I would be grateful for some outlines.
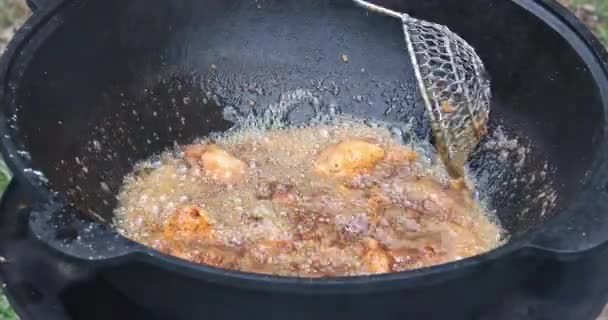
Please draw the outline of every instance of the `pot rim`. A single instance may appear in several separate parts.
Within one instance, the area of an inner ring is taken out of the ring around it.
[[[136,251],[117,257],[90,262],[95,263],[104,261],[111,264],[119,264],[127,260],[138,260],[195,278],[200,278],[213,282],[239,287],[319,294],[348,289],[348,293],[365,292],[431,284],[452,277],[455,271],[467,270],[472,271],[471,267],[493,262],[502,257],[526,247],[548,224],[552,224],[557,216],[562,216],[564,212],[551,218],[542,226],[487,253],[442,265],[402,272],[367,276],[316,279],[272,276],[228,270],[196,264],[167,255],[142,245]],[[608,53],[599,40],[568,10],[554,0],[510,0],[543,21],[559,33],[577,52],[581,58],[593,72],[593,77],[598,85],[603,102],[603,109],[606,118],[608,110]],[[38,32],[45,29],[50,21],[74,0],[56,0],[50,5],[36,11],[15,35],[5,52],[0,62],[0,102],[4,108],[15,108],[12,101],[6,101],[10,94],[14,65],[25,48],[33,41],[45,42],[46,38],[36,39]],[[20,143],[16,137],[6,134],[0,138],[0,150],[19,185],[41,202],[48,203],[54,198],[53,192],[36,177],[24,174],[24,170],[31,168],[31,160],[17,155]],[[10,133],[8,122],[4,114],[0,114],[0,132]],[[590,168],[597,168],[601,160],[596,156]],[[599,153],[606,150],[604,133],[601,147]],[[589,179],[585,178],[584,185],[589,184]],[[532,244],[528,249],[535,249]],[[415,279],[424,281],[410,281]]]

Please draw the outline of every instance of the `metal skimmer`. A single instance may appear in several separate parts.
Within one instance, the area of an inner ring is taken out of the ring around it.
[[[490,109],[491,92],[489,79],[482,61],[473,48],[463,39],[445,26],[413,18],[406,14],[387,9],[362,0],[352,0],[370,11],[401,19],[409,54],[426,108],[427,113],[430,118],[437,148],[440,156],[452,178],[462,178],[467,160],[487,131],[487,125]]]

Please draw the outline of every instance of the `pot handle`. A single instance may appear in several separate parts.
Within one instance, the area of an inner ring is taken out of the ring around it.
[[[40,200],[31,198],[32,192],[16,179],[13,179],[2,198],[0,209],[0,253],[7,261],[11,260],[15,262],[22,261],[39,260],[37,264],[63,265],[58,271],[70,271],[61,275],[66,281],[78,280],[101,268],[128,263],[135,254],[139,253],[142,246],[119,235],[109,227],[101,224],[83,219],[75,212],[65,211],[63,207],[45,204],[41,204]]]
[[[93,227],[77,234],[73,234],[61,224],[66,221],[57,218],[56,212],[39,205],[39,200],[32,197],[36,192],[27,188],[27,185],[14,178],[2,197],[0,205],[0,283],[5,285],[5,292],[18,313],[25,319],[31,319],[41,317],[45,319],[70,319],[60,298],[63,291],[74,284],[94,278],[105,268],[119,266],[130,263],[138,251],[133,247],[134,243],[122,246],[122,241],[130,242],[110,231],[104,234],[103,230]],[[73,238],[70,243],[56,237],[57,236]],[[78,227],[79,221],[68,221]],[[33,291],[38,298],[31,299]]]

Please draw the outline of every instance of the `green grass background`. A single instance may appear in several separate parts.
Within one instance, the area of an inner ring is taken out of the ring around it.
[[[565,5],[569,7],[589,26],[604,43],[608,44],[608,0],[559,0]],[[5,43],[9,40],[12,35],[14,28],[20,25],[29,15],[29,11],[24,0],[0,0],[0,47],[4,48]],[[18,316],[13,311],[4,295],[0,294],[0,320],[17,320]],[[10,174],[3,161],[0,158],[0,194],[4,191],[10,180]]]
[[[570,8],[585,22],[586,22],[599,38],[606,44],[608,44],[608,0],[558,0]],[[590,11],[585,9],[593,9],[591,13]]]
[[[10,306],[5,296],[0,293],[0,320],[17,320],[18,317]],[[4,191],[10,181],[10,177],[11,175],[3,160],[0,157],[0,192]]]

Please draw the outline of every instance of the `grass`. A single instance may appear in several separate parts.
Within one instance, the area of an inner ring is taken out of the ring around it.
[[[24,0],[0,0],[0,48],[4,48],[6,44],[12,36],[14,28],[22,24],[29,14],[29,10]],[[11,307],[6,297],[0,293],[0,320],[18,320],[19,318]],[[0,194],[2,194],[10,181],[11,174],[2,159],[0,159]]]
[[[15,312],[11,307],[6,297],[0,293],[0,320],[15,320],[19,319]],[[11,174],[4,161],[0,158],[0,194],[4,192],[9,183],[11,178]]]
[[[573,10],[596,34],[605,44],[608,44],[608,0],[558,0]],[[7,42],[12,34],[12,29],[20,24],[26,19],[29,14],[29,10],[25,4],[24,0],[0,0],[0,48],[4,47],[3,41]],[[0,320],[16,320],[19,318],[11,308],[5,296],[0,294]],[[10,174],[4,163],[0,158],[0,194],[4,191],[10,180]]]
[[[608,0],[558,0],[568,7],[572,9],[578,17],[582,20],[591,28],[604,44],[608,44]]]
[[[24,1],[20,0],[0,0],[0,28],[6,28],[14,26],[16,23],[18,24],[22,23],[29,14],[29,10],[27,6]]]
[[[19,319],[15,312],[13,311],[4,295],[0,295],[0,320],[15,320]]]

